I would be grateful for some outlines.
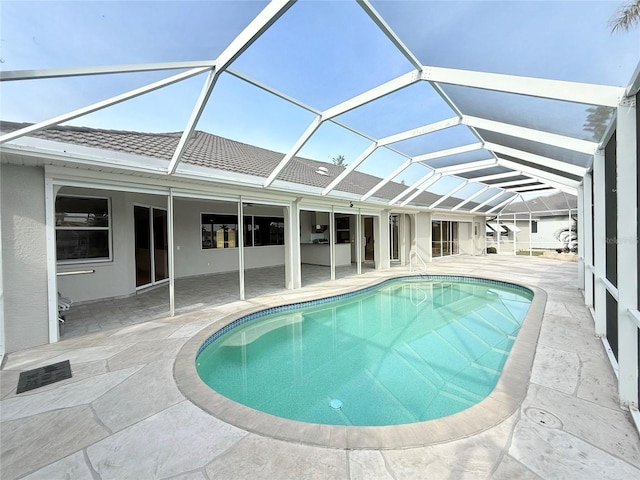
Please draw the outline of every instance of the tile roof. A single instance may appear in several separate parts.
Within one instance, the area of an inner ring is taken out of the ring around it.
[[[577,215],[577,196],[560,192],[545,195],[542,191],[540,196],[530,199],[525,202],[520,201],[514,202],[506,207],[502,212],[503,214],[514,213],[526,213],[530,211],[536,212],[536,216],[553,215],[567,215],[569,208]]]
[[[101,129],[71,126],[54,126],[28,135],[36,138],[137,155],[142,155],[169,161],[172,157],[182,132],[152,133]],[[195,131],[188,144],[182,160],[185,163],[232,172],[267,178],[284,156],[284,154],[225,138],[201,131]],[[338,175],[343,171],[344,167],[301,157],[294,157],[281,172],[277,179],[304,185],[324,188]],[[359,195],[363,195],[380,182],[381,178],[361,172],[354,171],[335,188],[339,191]],[[375,193],[375,197],[390,200],[405,190],[407,186],[394,182],[389,182]],[[418,205],[430,205],[440,196],[423,191],[413,202]],[[25,123],[0,121],[0,131],[10,132],[29,125]],[[324,167],[329,171],[326,176],[316,173],[318,167]]]

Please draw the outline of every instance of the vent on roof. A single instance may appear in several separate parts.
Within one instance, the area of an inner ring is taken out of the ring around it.
[[[318,170],[317,168],[316,173],[321,175],[326,176],[328,175],[328,169],[325,167],[318,167]]]

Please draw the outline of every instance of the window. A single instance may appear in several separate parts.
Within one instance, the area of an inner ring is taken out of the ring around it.
[[[247,243],[249,239],[245,238],[245,246],[252,246],[284,245],[284,219],[280,217],[257,217],[252,217],[253,233],[253,245]]]
[[[238,228],[236,215],[202,214],[201,217],[202,239],[202,249],[223,248],[233,248],[237,247],[237,230]]]
[[[533,220],[532,219],[531,226],[531,233],[537,233],[538,231],[538,222]]]
[[[202,249],[225,248],[236,248],[238,244],[237,231],[238,233],[237,215],[201,214],[202,244]],[[244,216],[244,247],[279,245],[284,245],[284,217]]]
[[[110,249],[110,205],[109,198],[66,196],[57,196],[55,204],[56,240],[57,261],[94,261],[98,260],[105,261],[111,260]]]

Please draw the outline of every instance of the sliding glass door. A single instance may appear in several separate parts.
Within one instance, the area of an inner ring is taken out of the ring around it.
[[[453,255],[459,254],[459,235],[458,222],[452,221],[432,221],[432,256],[437,257]]]
[[[163,209],[135,205],[134,210],[135,260],[136,287],[143,287],[156,284],[168,278],[168,237],[167,212]]]

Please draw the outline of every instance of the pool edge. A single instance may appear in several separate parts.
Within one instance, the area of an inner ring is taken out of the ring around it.
[[[502,278],[498,275],[491,278],[475,275],[454,274],[450,276],[498,281],[527,288],[534,293],[532,302],[494,389],[485,399],[463,411],[443,418],[403,425],[369,427],[365,426],[345,426],[314,424],[285,419],[252,409],[227,398],[208,387],[198,376],[195,365],[195,358],[202,344],[215,332],[242,317],[268,308],[329,297],[377,285],[394,278],[415,276],[415,273],[394,272],[388,276],[365,279],[359,278],[358,286],[331,287],[321,292],[315,291],[304,294],[292,302],[281,296],[253,300],[251,305],[242,310],[226,316],[201,331],[188,340],[178,353],[174,365],[174,379],[178,388],[185,398],[206,412],[227,423],[252,433],[285,441],[329,448],[346,449],[398,449],[432,445],[464,438],[480,433],[501,423],[511,417],[517,410],[526,396],[548,294],[539,287]]]

